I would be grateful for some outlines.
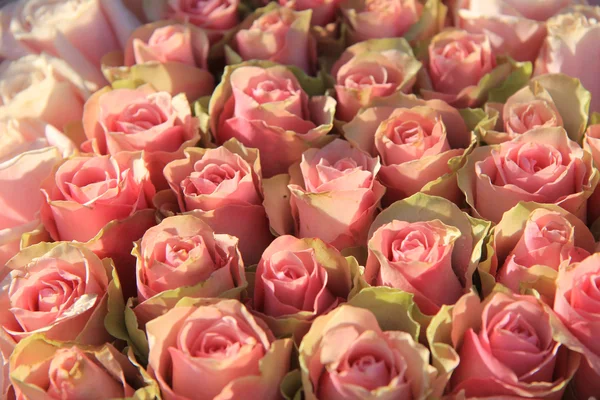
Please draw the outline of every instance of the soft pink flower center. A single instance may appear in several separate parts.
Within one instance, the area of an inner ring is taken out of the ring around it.
[[[292,96],[298,95],[300,91],[294,88],[294,83],[288,79],[283,79],[278,81],[270,80],[259,81],[254,87],[249,86],[246,92],[249,95],[260,104],[284,101]]]
[[[195,248],[202,245],[204,240],[199,236],[195,236],[190,238],[183,238],[179,240],[173,241],[167,241],[165,248],[165,262],[172,266],[176,267],[188,260],[191,251]]]
[[[270,12],[261,17],[254,21],[250,29],[256,29],[265,32],[277,32],[281,30],[285,30],[289,29],[290,22],[281,12]]]
[[[541,228],[541,235],[545,238],[549,240],[550,242],[563,244],[568,242],[570,237],[570,227],[555,221],[552,221]]]
[[[229,0],[177,0],[175,1],[171,1],[171,3],[175,2],[179,2],[179,8],[183,11],[187,13],[194,14],[198,14],[202,15],[207,16],[215,12],[223,11],[227,9],[231,5]]]
[[[116,132],[121,132],[131,134],[147,131],[148,130],[167,121],[168,117],[157,105],[149,103],[129,104],[124,110],[113,119],[109,125],[109,130]]]
[[[443,47],[439,53],[443,57],[446,59],[451,60],[461,61],[466,58],[471,54],[479,50],[479,47],[474,42],[467,40],[461,41],[455,41],[451,42]]]
[[[351,70],[347,75],[343,83],[345,87],[358,89],[375,85],[388,83],[389,78],[387,69],[383,66],[376,64],[372,64],[362,64]]]
[[[226,164],[216,165],[218,164],[208,164],[199,171],[195,171],[190,174],[190,176],[184,179],[181,184],[185,194],[188,195],[206,195],[214,193],[223,182],[231,180],[237,177],[239,178],[243,177],[243,172],[235,169],[232,165]]]

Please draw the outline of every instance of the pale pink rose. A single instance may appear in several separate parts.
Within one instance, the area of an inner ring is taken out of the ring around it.
[[[584,149],[590,152],[595,162],[596,166],[600,166],[600,124],[595,124],[589,126],[584,139]]]
[[[145,41],[135,36],[135,32],[130,39],[132,46],[128,46],[126,50],[133,50],[125,53],[125,65],[130,66],[136,64],[141,64],[154,61],[162,63],[171,62],[175,62],[200,67],[206,70],[209,45],[206,35],[201,31],[182,24],[174,24],[161,27],[157,27]]]
[[[2,295],[0,301],[3,305],[0,315],[0,322],[4,331],[16,342],[36,333],[42,333],[51,340],[68,341],[76,341],[83,344],[101,344],[110,340],[110,336],[104,327],[104,320],[108,311],[108,288],[115,284],[112,277],[114,266],[109,259],[102,260],[90,250],[81,245],[61,242],[51,244],[45,243],[31,246],[21,251],[6,264],[11,273],[4,278]]]
[[[32,1],[16,2],[2,9],[2,18],[0,18],[0,27],[4,34],[0,50],[0,55],[8,59],[15,59],[27,54],[47,53],[65,61],[83,77],[99,85],[103,85],[104,79],[100,71],[100,60],[106,53],[121,49],[132,31],[140,24],[136,17],[128,10],[120,0],[34,0]]]
[[[158,188],[167,187],[162,172],[166,163],[183,156],[183,150],[187,147],[194,146],[200,140],[198,119],[192,116],[189,104],[184,94],[173,96],[165,92],[157,92],[147,84],[134,89],[119,89],[111,90],[107,88],[95,93],[85,104],[83,119],[84,130],[88,141],[81,146],[86,151],[103,155],[107,154],[114,155],[124,151],[143,151],[143,155],[151,174],[151,179]]]
[[[531,0],[492,0],[488,1],[466,0],[456,0],[454,6],[456,26],[469,32],[487,34],[496,53],[500,55],[506,54],[519,61],[534,61],[537,56],[546,34],[545,22],[563,8],[572,4],[580,3],[580,0],[551,0],[547,1]]]
[[[328,96],[319,96],[309,97],[294,74],[286,68],[268,63],[263,64],[254,62],[226,68],[222,81],[211,98],[209,109],[211,120],[211,131],[219,145],[232,138],[237,138],[244,146],[256,148],[265,156],[261,159],[264,176],[267,177],[286,172],[290,165],[300,160],[302,153],[312,147],[321,147],[330,140],[325,135],[332,130],[336,101]]]
[[[316,400],[379,399],[418,400],[430,398],[436,375],[436,369],[429,364],[429,352],[427,348],[416,341],[409,333],[400,331],[383,331],[373,313],[366,309],[344,305],[317,319],[303,340],[299,350],[303,387],[307,398]]]
[[[286,7],[299,11],[312,10],[311,25],[324,26],[335,21],[340,1],[341,0],[279,0],[279,4]]]
[[[42,54],[25,56],[15,61],[5,61],[0,64],[0,118],[31,118],[51,124],[61,131],[69,123],[81,120],[83,113],[84,104],[96,86],[84,80],[67,64],[62,60]]]
[[[458,171],[459,186],[466,196],[468,203],[476,215],[497,223],[502,218],[502,214],[522,201],[531,201],[556,204],[586,221],[586,203],[597,184],[598,174],[592,165],[591,156],[568,138],[563,128],[536,128],[510,141],[494,146],[481,147],[474,150],[468,157],[466,165]]]
[[[524,133],[536,127],[559,127],[563,126],[562,119],[555,106],[550,103],[541,100],[537,100],[527,103],[520,103],[514,104],[506,102],[504,109],[503,118],[505,130],[509,135],[514,136]]]
[[[167,217],[158,225],[147,230],[141,240],[137,242],[133,251],[137,258],[137,285],[138,301],[142,302],[165,291],[202,284],[192,295],[196,297],[215,297],[245,284],[244,265],[237,247],[238,239],[232,236],[214,233],[209,226],[196,217],[189,215]]]
[[[358,43],[346,49],[333,67],[331,73],[335,81],[335,88],[338,104],[336,118],[345,121],[349,121],[356,115],[360,108],[367,106],[372,100],[392,95],[399,92],[406,93],[411,92],[416,79],[417,72],[421,69],[421,63],[415,59],[409,44],[403,39],[397,38],[395,39],[375,39]]]
[[[410,28],[418,22],[423,12],[423,4],[417,0],[346,0],[341,3],[340,7],[349,26],[352,44],[370,39],[385,38],[402,37],[408,32]]]
[[[22,235],[36,229],[41,223],[39,217],[39,211],[44,201],[40,188],[43,180],[50,176],[55,165],[59,164],[62,158],[60,152],[55,148],[49,147],[27,151],[7,160],[0,161],[0,204],[4,210],[0,216],[0,262],[2,266],[19,251]],[[0,135],[0,142],[7,137]]]
[[[250,266],[258,261],[263,251],[273,238],[270,232],[267,217],[262,203],[260,161],[257,150],[247,149],[237,141],[233,140],[216,149],[205,149],[191,148],[186,151],[186,158],[169,163],[163,172],[172,190],[158,193],[155,203],[160,210],[171,201],[175,201],[177,211],[192,214],[204,220],[217,233],[229,234],[240,239],[240,250],[245,261]]]
[[[253,15],[249,17],[250,26],[241,28],[235,35],[232,45],[242,60],[267,60],[286,65],[292,65],[300,68],[309,74],[315,71],[316,63],[316,44],[310,30],[311,11],[294,11],[286,7],[274,7],[274,9],[257,15]]]
[[[193,306],[178,306],[146,324],[149,344],[149,360],[148,371],[158,382],[165,399],[230,400],[246,397],[250,394],[257,399],[274,400],[281,398],[279,386],[289,368],[292,345],[291,339],[276,340],[262,321],[255,319],[241,303],[235,300],[212,300],[197,301]]]
[[[291,206],[297,234],[299,238],[316,237],[339,249],[358,246],[366,244],[368,230],[378,208],[385,189],[375,178],[380,168],[379,160],[360,150],[352,147],[349,143],[340,139],[337,139],[322,149],[310,149],[303,154],[300,166],[302,182],[293,180],[288,187],[291,192]]]

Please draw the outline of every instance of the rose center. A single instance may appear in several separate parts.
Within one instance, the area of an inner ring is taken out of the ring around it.
[[[427,251],[431,245],[429,242],[429,238],[422,232],[415,230],[408,233],[400,233],[396,240],[393,241],[391,247],[392,252],[391,253],[392,256],[391,261],[423,261],[427,255]]]
[[[234,167],[228,164],[223,164],[219,165],[215,164],[210,164],[205,166],[199,171],[192,172],[189,177],[185,178],[181,184],[185,194],[190,195],[205,195],[214,193],[223,182],[234,179],[239,173]]]
[[[195,236],[190,238],[184,238],[177,240],[171,240],[166,242],[165,249],[165,254],[164,261],[168,264],[174,267],[177,267],[188,260],[191,251],[204,243],[200,236]]]
[[[530,325],[523,320],[521,315],[516,315],[508,321],[506,325],[502,329],[509,332],[520,339],[527,342],[536,347],[539,347],[540,344],[539,339],[536,333]]]
[[[208,15],[218,10],[224,10],[229,6],[228,1],[224,0],[180,0],[181,8],[183,11],[192,14],[201,14]]]
[[[64,301],[64,299],[69,297],[73,290],[73,288],[63,282],[57,281],[45,283],[46,287],[39,290],[38,297],[38,302],[35,308],[36,311],[45,312],[57,311],[59,307]]]
[[[284,101],[294,95],[298,95],[298,91],[294,89],[293,84],[289,79],[282,82],[276,82],[272,80],[265,80],[256,84],[256,86],[249,89],[249,93],[252,98],[260,104]]]
[[[160,108],[155,106],[156,105],[145,103],[147,104],[132,104],[126,107],[116,118],[110,128],[115,132],[122,132],[128,134],[132,134],[149,130],[150,129],[167,121],[167,117]]]
[[[569,237],[569,233],[566,228],[566,227],[561,224],[557,222],[550,222],[542,228],[541,233],[543,237],[554,243],[558,243],[562,244],[567,243]]]
[[[347,171],[351,171],[354,170],[359,167],[357,161],[351,158],[344,158],[334,163],[333,167],[338,170],[343,172]]]
[[[394,126],[393,132],[390,138],[395,144],[413,144],[422,140],[426,136],[430,136],[430,133],[426,132],[418,122],[414,121],[406,121],[395,127]]]
[[[446,59],[455,60],[459,61],[464,59],[477,50],[474,43],[468,40],[464,40],[462,41],[454,41],[446,45],[442,50],[441,55]]]

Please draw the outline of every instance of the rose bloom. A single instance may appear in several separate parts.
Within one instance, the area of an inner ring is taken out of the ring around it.
[[[23,250],[5,264],[11,273],[4,278],[2,285],[0,321],[3,330],[16,342],[35,333],[42,333],[51,340],[74,341],[83,344],[101,344],[110,340],[110,336],[104,327],[104,320],[108,311],[108,294],[109,286],[113,286],[112,292],[118,289],[113,279],[114,267],[110,259],[102,260],[84,246],[65,242],[35,244]]]
[[[2,9],[1,28],[4,33],[0,51],[0,56],[9,59],[15,59],[28,54],[47,53],[63,60],[68,64],[74,67],[81,76],[99,85],[103,84],[104,80],[99,69],[102,56],[109,52],[121,49],[132,31],[140,24],[136,17],[125,7],[122,1],[106,0],[34,0],[12,3]]]
[[[591,398],[600,392],[600,349],[595,334],[600,328],[600,293],[598,289],[600,278],[600,254],[594,254],[578,264],[559,270],[554,308],[559,317],[577,339],[579,348],[586,358],[582,363],[574,379],[574,386],[577,398]]]
[[[401,37],[405,35],[413,25],[417,23],[422,15],[424,6],[417,0],[343,0],[340,7],[349,26],[350,32],[351,42],[355,43],[371,39]]]
[[[152,181],[158,188],[167,187],[162,172],[166,163],[183,156],[183,150],[187,147],[193,146],[200,140],[198,119],[192,116],[190,106],[184,94],[173,96],[165,92],[157,92],[147,84],[134,89],[120,89],[112,90],[108,88],[95,93],[85,104],[83,122],[85,134],[88,139],[82,146],[83,150],[102,155],[109,154],[114,156],[121,152],[144,151],[143,155],[151,174]]]
[[[15,61],[5,61],[0,64],[0,118],[28,118],[37,119],[50,124],[61,130],[69,123],[81,120],[83,113],[83,105],[96,86],[84,80],[66,63],[62,60],[43,54],[26,56]]]
[[[429,364],[429,352],[426,347],[418,343],[409,333],[400,331],[382,331],[373,313],[366,309],[344,305],[325,315],[316,319],[307,335],[303,339],[299,349],[303,388],[308,399],[332,400],[351,399],[412,399],[425,400],[431,394],[437,370]]]
[[[147,324],[147,331],[150,348],[148,371],[158,382],[164,397],[172,399],[232,399],[243,398],[250,393],[253,397],[268,400],[281,398],[279,385],[289,368],[292,345],[291,339],[276,339],[263,322],[254,318],[244,306],[236,300],[209,299],[196,302],[194,305],[181,304]]]
[[[383,164],[377,178],[387,187],[384,203],[389,204],[418,192],[423,192],[447,198],[455,202],[460,202],[462,196],[456,182],[455,172],[450,166],[450,161],[462,155],[471,143],[472,136],[457,110],[440,100],[426,101],[399,94],[393,97],[377,100],[369,107],[359,112],[356,117],[343,127],[344,137],[355,146],[373,155],[379,155]]]
[[[232,138],[236,138],[247,147],[257,148],[264,156],[261,160],[264,177],[270,177],[287,171],[289,167],[300,159],[303,152],[312,147],[322,147],[329,139],[324,136],[333,129],[333,118],[335,111],[335,100],[328,96],[319,96],[309,97],[294,74],[285,67],[266,63],[246,64],[226,68],[222,81],[211,98],[209,109],[211,120],[211,131],[219,145]],[[267,65],[262,67],[254,65]]]
[[[340,0],[279,0],[279,4],[286,7],[299,11],[312,10],[311,26],[324,26],[335,21],[337,12],[339,6]]]
[[[543,45],[535,64],[535,75],[560,72],[579,79],[584,87],[591,92],[592,96],[590,111],[595,112],[600,112],[600,84],[594,71],[600,68],[600,61],[587,55],[597,53],[599,50],[597,38],[600,33],[600,6],[575,7],[569,11],[548,20],[548,35]]]
[[[456,26],[473,33],[484,33],[489,36],[493,47],[497,54],[506,54],[519,61],[534,61],[537,56],[546,34],[545,22],[563,8],[569,5],[577,3],[577,0],[551,0],[541,2],[537,0],[492,0],[483,2],[475,0],[456,0],[454,5]]]
[[[297,66],[307,73],[313,72],[316,65],[316,44],[310,31],[312,11],[303,11],[297,12],[285,7],[267,7],[251,15],[234,37],[232,44],[242,60],[269,60],[280,64]]]
[[[411,92],[416,79],[417,72],[421,69],[421,63],[414,58],[411,47],[404,39],[397,38],[395,39],[376,39],[358,43],[346,49],[332,68],[331,74],[335,82],[335,88],[338,104],[336,118],[345,121],[349,121],[356,115],[360,108],[367,106],[372,100],[392,95],[399,92],[406,93]]]
[[[495,146],[478,147],[468,157],[466,165],[458,171],[458,181],[461,189],[467,197],[467,201],[476,215],[497,223],[502,218],[502,214],[522,201],[531,201],[556,204],[586,221],[586,202],[598,182],[598,174],[592,165],[591,156],[568,138],[563,128],[536,128],[508,142]]]
[[[446,364],[452,376],[448,390],[452,398],[517,398],[560,399],[579,364],[580,355],[569,350],[563,342],[557,342],[554,338],[568,332],[555,323],[556,317],[550,308],[533,296],[523,296],[505,293],[499,288],[481,302],[478,295],[474,293],[467,294],[451,309],[446,311],[432,322],[428,331],[429,338],[444,337],[447,345],[444,352],[434,351],[434,362],[455,362]],[[435,341],[431,344],[440,348],[442,344]]]
[[[154,201],[158,208],[166,213],[181,212],[190,213],[204,220],[217,233],[229,234],[240,239],[240,250],[247,265],[255,264],[272,239],[265,210],[262,204],[260,161],[257,150],[246,148],[234,139],[215,149],[207,149],[191,148],[186,150],[186,158],[169,163],[164,170],[165,176],[170,186],[170,190],[159,192]]]

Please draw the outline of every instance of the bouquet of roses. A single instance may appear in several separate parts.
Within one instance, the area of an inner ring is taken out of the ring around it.
[[[329,400],[600,399],[600,154],[600,3],[596,0],[80,0],[14,0],[0,8],[0,390],[3,399]]]

